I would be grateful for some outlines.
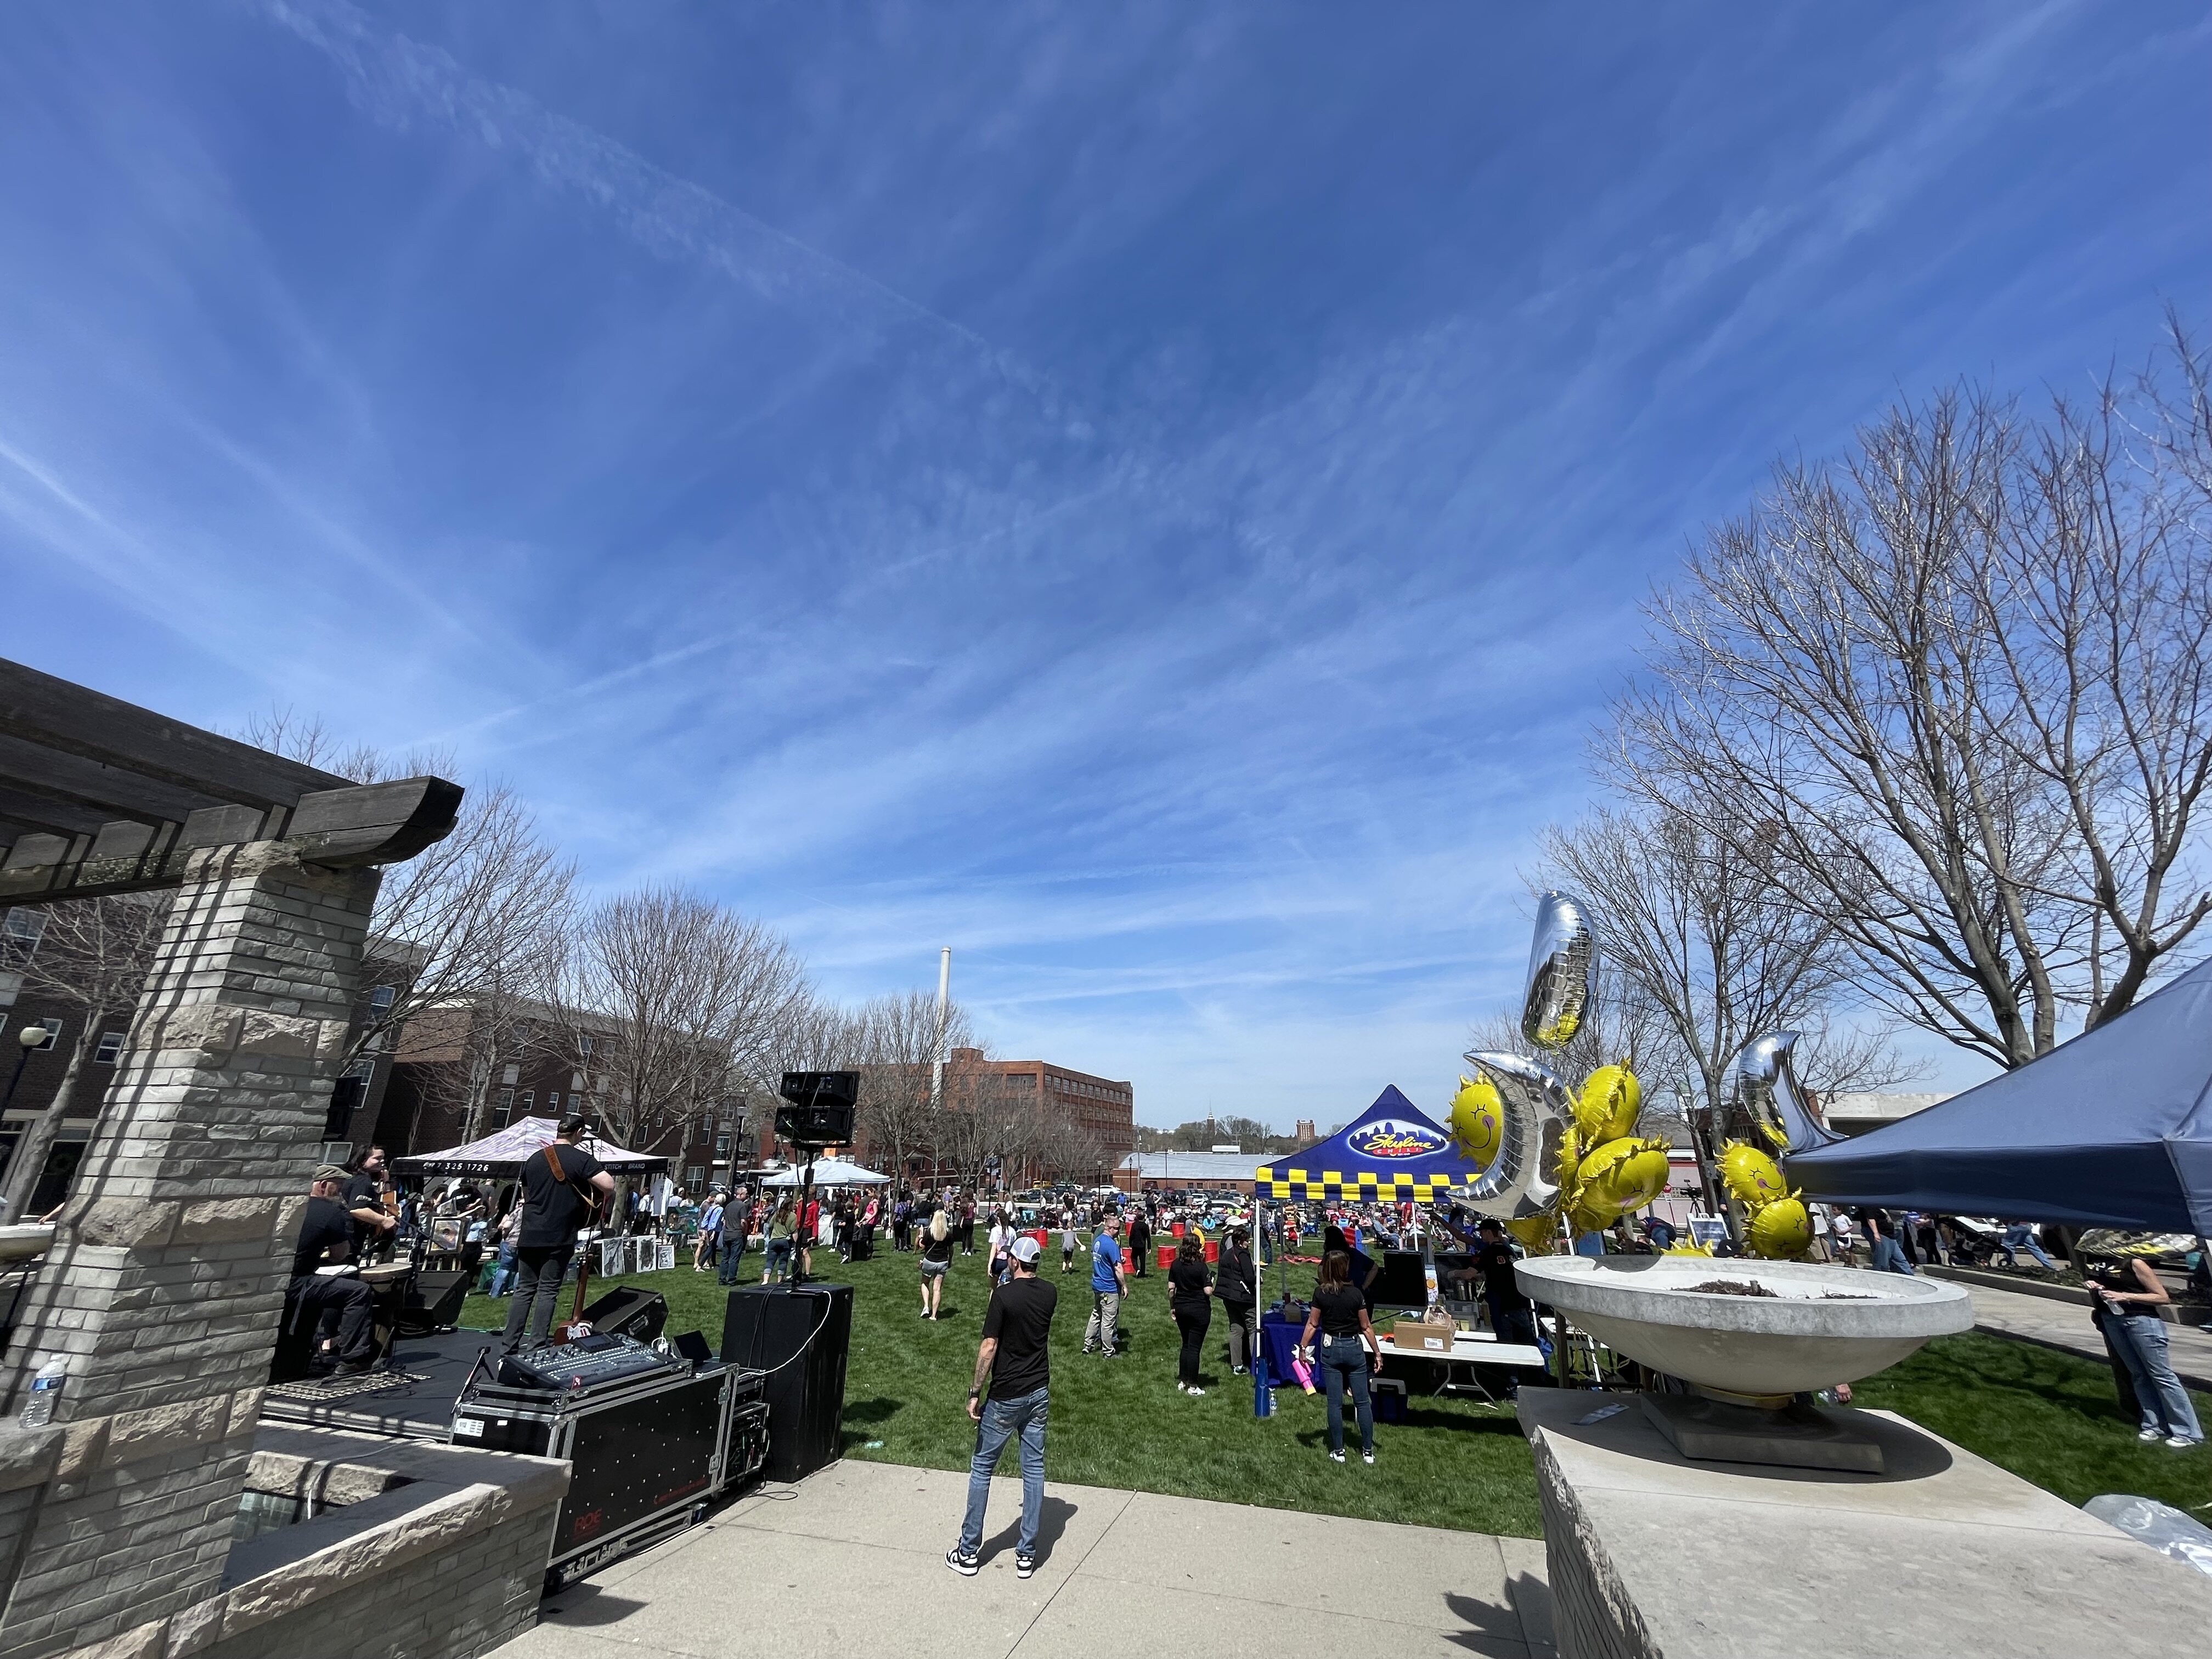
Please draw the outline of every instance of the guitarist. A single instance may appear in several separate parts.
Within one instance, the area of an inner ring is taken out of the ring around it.
[[[577,1234],[599,1204],[614,1191],[614,1178],[579,1144],[591,1130],[587,1119],[572,1115],[560,1124],[556,1139],[526,1159],[520,1171],[524,1207],[517,1243],[517,1278],[504,1332],[506,1352],[544,1343],[556,1315],[561,1286],[576,1247]]]

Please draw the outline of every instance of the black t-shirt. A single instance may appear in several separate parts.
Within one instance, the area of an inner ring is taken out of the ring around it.
[[[1027,1395],[1048,1385],[1048,1334],[1057,1300],[1057,1287],[1035,1278],[1018,1275],[994,1291],[985,1317],[983,1337],[998,1340],[991,1372],[990,1391],[994,1398],[1008,1399]]]
[[[556,1143],[531,1155],[523,1164],[521,1179],[525,1197],[525,1212],[518,1242],[520,1249],[539,1248],[572,1243],[587,1215],[586,1193],[592,1178],[603,1171],[604,1165],[579,1146],[566,1143]],[[553,1160],[557,1160],[561,1174],[556,1175]]]
[[[375,1211],[381,1210],[379,1177],[365,1171],[357,1173],[349,1178],[342,1190],[342,1207],[348,1212],[363,1209]],[[365,1252],[367,1244],[380,1231],[371,1224],[352,1223],[352,1236],[357,1255]]]
[[[1357,1288],[1346,1285],[1322,1288],[1316,1292],[1313,1305],[1321,1314],[1321,1331],[1325,1337],[1333,1338],[1358,1335],[1366,1303]]]
[[[311,1274],[325,1262],[325,1252],[335,1248],[337,1261],[349,1258],[355,1226],[342,1203],[319,1195],[309,1198],[296,1243],[292,1271],[295,1277]]]
[[[934,1263],[950,1262],[955,1242],[954,1231],[948,1219],[946,1236],[941,1239],[930,1237],[927,1231],[923,1231],[921,1254],[922,1260]]]
[[[1514,1271],[1515,1255],[1510,1245],[1500,1242],[1482,1243],[1475,1252],[1475,1262],[1484,1274],[1485,1294],[1509,1310],[1526,1310],[1531,1305],[1528,1297],[1520,1291]]]
[[[1168,1269],[1171,1305],[1188,1307],[1204,1305],[1211,1278],[1205,1261],[1187,1261],[1180,1257]]]

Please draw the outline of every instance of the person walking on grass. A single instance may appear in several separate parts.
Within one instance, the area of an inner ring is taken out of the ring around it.
[[[1143,1208],[1139,1206],[1133,1212],[1128,1224],[1128,1253],[1131,1259],[1129,1266],[1135,1277],[1146,1277],[1146,1253],[1149,1248],[1152,1231],[1151,1222]]]
[[[934,1322],[939,1317],[943,1285],[951,1266],[955,1243],[955,1229],[945,1207],[934,1208],[920,1231],[921,1317]]]
[[[1016,1576],[1025,1580],[1034,1574],[1043,1494],[1045,1442],[1048,1412],[1048,1339],[1058,1291],[1036,1276],[1040,1248],[1033,1238],[1022,1237],[1011,1246],[1009,1279],[992,1291],[966,1410],[977,1426],[965,1512],[958,1540],[945,1558],[950,1569],[965,1577],[976,1575],[991,1478],[1009,1441],[1019,1437],[1023,1491],[1022,1512],[1015,1553]]]
[[[720,1231],[725,1212],[725,1204],[718,1190],[711,1194],[701,1214],[699,1228],[694,1255],[694,1273],[708,1271],[714,1262],[718,1248]]]
[[[1063,1209],[1060,1219],[1061,1245],[1063,1260],[1060,1271],[1064,1274],[1072,1270],[1073,1259],[1078,1242],[1077,1213],[1071,1201]]]
[[[1127,1288],[1127,1275],[1122,1253],[1115,1236],[1121,1224],[1117,1218],[1108,1217],[1100,1226],[1092,1249],[1092,1279],[1093,1309],[1086,1327],[1080,1352],[1088,1355],[1097,1346],[1108,1358],[1118,1356],[1116,1328],[1120,1303]]]
[[[1322,1258],[1317,1289],[1301,1338],[1301,1344],[1310,1348],[1325,1383],[1331,1462],[1344,1463],[1343,1397],[1348,1389],[1355,1407],[1364,1463],[1374,1464],[1373,1417],[1368,1380],[1370,1359],[1362,1351],[1362,1338],[1371,1352],[1372,1368],[1379,1372],[1382,1362],[1379,1343],[1370,1322],[1364,1296],[1352,1282],[1350,1254],[1333,1249]],[[1314,1346],[1317,1329],[1322,1340]]]
[[[2016,1252],[2023,1248],[2048,1272],[2056,1273],[2059,1271],[2057,1264],[2037,1243],[2030,1224],[2018,1223],[2008,1226],[2001,1237],[1996,1250],[2004,1256],[2006,1268],[2017,1272],[2019,1266]]]
[[[1014,1228],[1004,1211],[994,1207],[990,1215],[988,1231],[987,1279],[994,1285],[1000,1283],[1006,1269],[1006,1258],[1015,1237]]]
[[[764,1271],[761,1283],[766,1285],[780,1279],[787,1279],[792,1264],[796,1223],[793,1201],[787,1197],[780,1199],[764,1230]]]
[[[1180,1241],[1168,1275],[1170,1290],[1170,1309],[1181,1336],[1177,1389],[1194,1397],[1202,1396],[1199,1369],[1205,1339],[1210,1322],[1214,1287],[1198,1235],[1188,1231]]]
[[[716,1273],[718,1285],[731,1285],[737,1283],[751,1230],[755,1223],[757,1206],[749,1202],[741,1192],[729,1195],[723,1202]]]
[[[1220,1254],[1215,1292],[1228,1325],[1228,1352],[1233,1376],[1247,1375],[1252,1316],[1256,1298],[1255,1268],[1249,1247],[1249,1233],[1243,1226],[1233,1226],[1227,1231]]]

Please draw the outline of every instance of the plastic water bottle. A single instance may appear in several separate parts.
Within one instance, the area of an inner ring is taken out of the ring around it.
[[[55,1406],[66,1378],[67,1362],[65,1358],[58,1356],[49,1359],[40,1368],[32,1382],[30,1395],[20,1415],[20,1425],[27,1430],[46,1425],[52,1418]]]

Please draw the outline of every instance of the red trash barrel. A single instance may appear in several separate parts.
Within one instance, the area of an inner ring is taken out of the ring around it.
[[[1172,1267],[1176,1255],[1176,1248],[1172,1246],[1160,1246],[1156,1250],[1156,1263],[1158,1267],[1164,1271]]]
[[[1205,1259],[1209,1262],[1218,1262],[1219,1256],[1219,1245],[1218,1242],[1209,1239],[1205,1243]]]

